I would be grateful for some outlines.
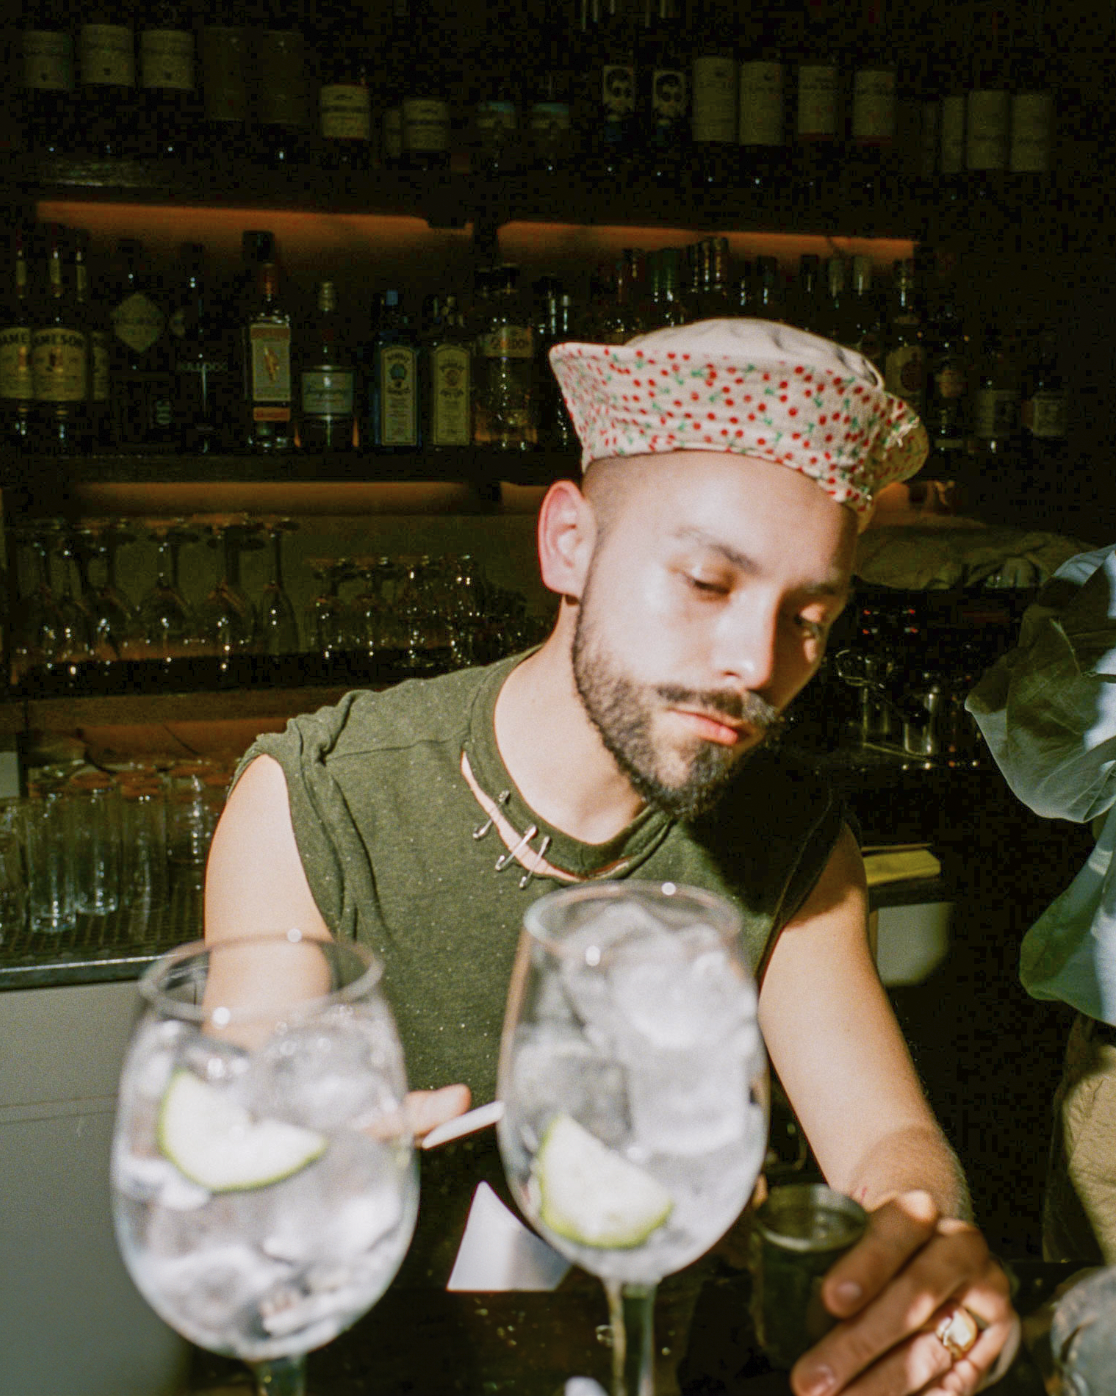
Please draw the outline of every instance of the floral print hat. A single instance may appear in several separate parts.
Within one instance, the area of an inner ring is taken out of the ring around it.
[[[919,469],[928,451],[927,434],[915,412],[902,400],[885,392],[881,375],[868,359],[818,336],[769,321],[743,318],[708,320],[639,336],[620,346],[570,342],[554,345],[549,356],[582,446],[582,469],[595,459],[694,450],[733,452],[785,465],[810,477],[830,496],[856,513],[860,529],[868,525],[874,494],[886,484],[909,478]]]

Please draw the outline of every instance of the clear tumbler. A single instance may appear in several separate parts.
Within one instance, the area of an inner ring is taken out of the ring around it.
[[[31,783],[27,800],[22,804],[21,819],[27,867],[29,925],[33,932],[58,933],[74,929],[77,919],[73,853],[69,835],[69,798],[61,789],[43,784]]]
[[[120,904],[121,840],[119,789],[111,776],[100,772],[83,772],[69,781],[69,811],[74,860],[75,904],[78,912],[98,916],[105,916],[117,910]]]

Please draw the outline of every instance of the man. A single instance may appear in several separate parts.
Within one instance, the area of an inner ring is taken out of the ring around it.
[[[1076,556],[1060,567],[1023,618],[1018,645],[985,674],[966,701],[1015,795],[1040,816],[1095,823],[1097,847],[1071,885],[1028,931],[1021,946],[1021,980],[1032,997],[1063,1002],[1076,1010],[1055,1105],[1055,1119],[1044,1205],[1043,1242],[1047,1259],[1116,1264],[1116,869],[1112,866],[1116,839],[1116,658],[1116,549],[1108,548]]]
[[[285,930],[367,937],[379,951],[415,1085],[466,1081],[481,1100],[491,1095],[503,1000],[524,905],[544,890],[595,876],[695,882],[734,898],[744,915],[746,949],[761,980],[760,1018],[769,1053],[829,1181],[873,1212],[867,1238],[826,1278],[825,1303],[845,1322],[798,1363],[792,1381],[800,1396],[847,1392],[971,1392],[1009,1361],[1017,1333],[1004,1275],[969,1222],[964,1179],[923,1098],[873,965],[866,933],[866,883],[856,843],[824,785],[761,748],[765,734],[821,664],[827,635],[847,596],[858,528],[882,484],[914,474],[926,450],[923,429],[865,359],[812,336],[761,321],[722,320],[654,333],[620,347],[562,344],[550,356],[583,446],[584,483],[556,482],[542,504],[537,537],[544,583],[562,599],[553,635],[530,656],[379,695],[355,695],[253,747],[213,843],[206,894],[209,936]],[[423,1125],[464,1108],[468,1092],[460,1086],[419,1098]]]

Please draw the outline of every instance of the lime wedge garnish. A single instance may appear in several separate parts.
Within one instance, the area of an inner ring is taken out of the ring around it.
[[[547,1128],[532,1168],[538,1192],[540,1221],[554,1232],[581,1245],[625,1250],[643,1244],[667,1219],[673,1207],[672,1195],[658,1180],[610,1148],[566,1113],[556,1115]]]
[[[246,1109],[228,1097],[226,1092],[205,1082],[185,1069],[175,1071],[160,1106],[157,1137],[160,1151],[188,1179],[215,1193],[264,1187],[292,1176],[322,1155],[328,1145],[325,1135],[276,1119],[254,1119]]]

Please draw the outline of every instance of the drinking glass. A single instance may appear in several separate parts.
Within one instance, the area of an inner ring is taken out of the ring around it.
[[[116,559],[120,546],[133,541],[135,536],[122,520],[89,520],[79,531],[79,567],[86,604],[91,619],[95,657],[102,662],[109,663],[131,656],[137,639],[135,607],[117,584]],[[91,577],[91,563],[95,559],[101,564],[101,581],[97,585]]]
[[[352,564],[348,558],[308,559],[308,566],[317,584],[317,591],[306,613],[306,634],[308,651],[321,657],[327,668],[348,650],[350,637],[346,602],[339,595],[339,586],[353,575]]]
[[[251,545],[255,527],[244,518],[215,521],[210,527],[210,545],[217,551],[218,561],[214,584],[198,608],[195,619],[200,646],[204,652],[218,656],[227,662],[233,655],[253,652],[256,640],[256,618],[254,608],[240,581],[240,553]]]
[[[258,609],[261,652],[267,656],[277,658],[293,655],[299,651],[299,634],[294,608],[284,587],[281,549],[283,533],[298,529],[297,521],[289,518],[267,519],[263,525],[270,549],[270,576],[263,589]]]
[[[179,551],[183,543],[196,539],[196,534],[182,520],[149,522],[148,529],[157,546],[157,574],[155,583],[142,600],[139,609],[139,619],[145,653],[148,657],[166,661],[186,655],[196,640],[193,613],[180,588],[178,577]]]
[[[702,1255],[732,1224],[750,1198],[766,1149],[768,1110],[766,1058],[756,1018],[757,993],[740,945],[740,918],[734,907],[711,893],[679,886],[626,881],[588,884],[547,894],[530,906],[510,990],[501,1048],[498,1091],[505,1108],[498,1139],[509,1183],[520,1206],[545,1239],[569,1259],[604,1280],[613,1325],[614,1396],[652,1396],[652,1315],[657,1283]]]
[[[52,666],[61,655],[63,620],[50,584],[46,538],[34,524],[12,528],[12,534],[16,557],[17,594],[11,622],[12,680],[16,683],[28,673]],[[24,566],[20,566],[21,552]]]
[[[115,1231],[125,1263],[146,1301],[174,1329],[200,1347],[242,1359],[251,1367],[261,1396],[304,1396],[306,1353],[326,1344],[378,1301],[399,1267],[413,1232],[418,1192],[413,1147],[404,1114],[405,1072],[393,1019],[380,989],[380,968],[362,945],[310,939],[292,930],[285,934],[179,947],[153,964],[139,983],[145,1008],[127,1052],[120,1083],[111,1170]]]

